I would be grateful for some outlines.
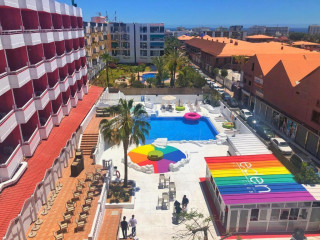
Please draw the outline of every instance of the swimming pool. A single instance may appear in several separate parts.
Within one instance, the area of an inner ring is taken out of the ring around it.
[[[142,77],[142,81],[140,82],[144,83],[148,78],[155,78],[156,74],[157,73],[145,73],[147,74],[143,74]]]
[[[209,119],[205,117],[201,117],[199,121],[190,123],[192,122],[185,121],[183,117],[152,117],[148,119],[148,121],[151,127],[149,131],[149,135],[146,139],[146,144],[152,143],[155,139],[160,138],[166,138],[169,140],[178,140],[176,141],[185,140],[203,140],[216,139],[215,137],[218,133],[217,131]]]

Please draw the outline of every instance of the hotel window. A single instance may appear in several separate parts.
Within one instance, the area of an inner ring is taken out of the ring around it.
[[[319,124],[320,124],[320,112],[314,111],[312,113],[312,119],[311,120],[316,123]]]
[[[251,212],[250,221],[258,221],[259,211],[259,209],[252,209]]]
[[[268,210],[266,209],[262,209],[261,211],[260,209],[259,221],[262,221],[267,220],[267,216]]]
[[[140,35],[140,41],[147,41],[147,35]]]
[[[147,56],[147,50],[140,50],[140,56]]]
[[[147,43],[143,42],[140,43],[140,48],[143,49],[147,49],[148,45]]]
[[[289,210],[287,209],[281,209],[280,214],[280,220],[287,220],[289,215]]]
[[[300,209],[300,213],[298,219],[301,220],[306,220],[307,218],[308,213],[308,209]]]
[[[289,218],[289,220],[297,220],[298,219],[299,209],[300,208],[291,208]]]
[[[278,221],[279,219],[280,209],[272,209],[270,220],[273,221]]]

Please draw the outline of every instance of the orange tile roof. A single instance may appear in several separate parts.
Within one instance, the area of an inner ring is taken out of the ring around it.
[[[203,51],[213,55],[217,57],[229,57],[233,56],[238,55],[252,56],[256,54],[303,54],[310,53],[310,51],[289,46],[284,45],[279,42],[271,42],[255,43],[223,37],[215,37],[211,38],[207,38],[208,40],[195,38],[190,40],[186,41],[187,44],[193,46],[202,50]]]
[[[320,46],[320,44],[318,43],[303,41],[296,41],[291,44],[294,46],[298,46],[302,45],[311,46]]]
[[[296,86],[298,83],[300,81],[320,66],[320,54],[315,54],[310,52],[307,54],[257,54],[256,57],[264,75],[271,71],[274,66],[280,62],[283,66],[290,80],[292,86]]]
[[[7,230],[7,228],[11,220],[17,216],[21,210],[25,200],[29,198],[34,191],[36,184],[40,182],[43,178],[46,170],[51,167],[53,162],[65,145],[67,141],[76,130],[79,125],[101,94],[104,88],[94,87],[90,87],[88,95],[85,95],[83,100],[79,102],[76,108],[72,109],[69,116],[63,119],[59,127],[53,128],[48,140],[44,141],[39,145],[34,154],[28,161],[28,167],[27,169],[19,181],[14,185],[6,188],[0,193],[0,239],[2,239]]]
[[[259,34],[261,35],[255,35],[247,36],[246,39],[273,39],[275,38],[270,36]]]
[[[179,36],[178,39],[178,40],[182,41],[189,40],[195,38],[193,36],[181,35],[183,36]]]

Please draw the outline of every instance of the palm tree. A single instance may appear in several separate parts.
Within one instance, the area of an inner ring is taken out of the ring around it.
[[[106,64],[106,74],[107,86],[109,86],[109,64],[114,62],[116,61],[115,58],[114,58],[110,55],[107,53],[105,53],[101,55],[101,57]]]
[[[176,72],[180,67],[181,66],[187,63],[188,60],[187,59],[185,56],[179,49],[175,48],[166,55],[167,67],[170,73],[171,78],[170,82],[170,86],[173,87],[175,83],[175,76]]]
[[[162,82],[162,85],[164,85],[164,81],[166,78],[168,74],[168,73],[165,68],[166,64],[166,60],[164,56],[160,56],[152,58],[152,62],[156,67],[158,72],[156,76],[157,81],[157,85],[160,85]]]
[[[146,112],[143,108],[142,104],[137,104],[133,109],[132,114],[130,110],[133,106],[133,99],[128,101],[124,99],[120,99],[118,105],[112,106],[108,108],[109,113],[117,115],[113,119],[109,120],[106,119],[102,120],[100,124],[102,133],[106,141],[110,144],[115,144],[120,145],[122,141],[124,152],[124,187],[127,187],[128,180],[127,161],[127,155],[128,147],[132,144],[139,145],[140,141],[144,144],[145,142],[145,136],[148,136],[150,127],[149,123],[143,119],[148,116]]]

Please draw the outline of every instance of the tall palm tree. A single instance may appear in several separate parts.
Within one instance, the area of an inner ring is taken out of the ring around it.
[[[161,82],[163,86],[164,85],[164,81],[168,75],[168,73],[165,67],[166,65],[166,60],[164,56],[160,56],[152,58],[152,62],[156,67],[158,72],[156,76],[157,82],[159,86],[160,84]]]
[[[147,116],[146,112],[143,108],[142,104],[137,104],[133,109],[132,114],[130,111],[133,106],[133,101],[132,99],[128,101],[124,99],[120,99],[118,105],[109,107],[108,110],[111,114],[115,114],[117,116],[110,120],[103,119],[100,124],[102,133],[106,141],[110,144],[115,144],[119,145],[122,143],[124,151],[124,187],[126,187],[128,182],[127,159],[127,155],[128,147],[132,144],[139,145],[140,141],[144,144],[145,142],[145,136],[148,136],[150,127],[149,123],[143,119]]]
[[[175,83],[175,76],[177,71],[180,67],[181,66],[187,63],[188,60],[187,59],[185,55],[179,49],[175,48],[169,52],[166,56],[167,67],[170,73],[171,78],[170,82],[170,86],[173,87]]]
[[[115,58],[114,58],[110,55],[107,53],[105,53],[101,55],[101,57],[106,64],[105,69],[106,67],[106,74],[107,86],[109,86],[109,64],[114,62],[116,61]]]

